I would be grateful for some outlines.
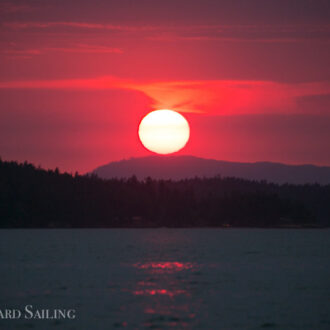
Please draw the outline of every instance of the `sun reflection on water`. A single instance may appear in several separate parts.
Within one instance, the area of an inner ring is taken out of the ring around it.
[[[155,271],[161,273],[173,273],[178,272],[184,270],[188,270],[194,268],[193,264],[189,262],[181,263],[183,262],[149,262],[145,263],[137,263],[133,265],[135,267],[139,269],[151,270],[152,272]]]
[[[176,295],[181,294],[185,294],[188,292],[185,290],[177,290],[159,289],[145,289],[143,290],[139,290],[133,291],[133,294],[138,295],[166,295],[170,297],[174,297]]]
[[[131,294],[138,298],[145,316],[144,327],[167,327],[171,328],[174,327],[187,328],[188,326],[195,317],[195,312],[189,302],[192,297],[189,284],[188,284],[190,277],[198,267],[195,263],[190,262],[170,261],[149,261],[145,262],[139,262],[132,265],[135,268],[140,279],[131,290]]]

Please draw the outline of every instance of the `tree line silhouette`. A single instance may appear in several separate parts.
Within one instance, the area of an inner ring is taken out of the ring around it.
[[[177,181],[167,180],[155,180],[148,178],[139,182],[134,176],[128,179],[113,179],[105,180],[93,175],[85,175],[62,173],[57,170],[45,170],[28,163],[7,162],[0,159],[0,228],[46,228],[113,227],[194,227],[212,226],[219,227],[292,227],[330,226],[330,185],[309,184],[303,185],[284,184],[280,185],[262,181],[252,181],[236,178],[196,178]]]

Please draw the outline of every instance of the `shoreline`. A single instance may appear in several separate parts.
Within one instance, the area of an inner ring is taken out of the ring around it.
[[[86,229],[119,229],[223,229],[227,230],[234,229],[293,229],[329,229],[330,226],[301,226],[297,225],[295,226],[272,226],[268,227],[256,226],[189,226],[191,227],[185,226],[170,227],[168,226],[131,226],[119,227],[121,226],[115,227],[4,227],[0,228],[0,232],[2,230],[42,230],[47,229],[52,230],[56,230],[61,229],[59,230]]]

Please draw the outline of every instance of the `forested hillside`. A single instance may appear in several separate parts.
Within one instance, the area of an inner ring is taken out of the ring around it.
[[[330,213],[330,185],[280,185],[264,182],[250,181],[237,178],[198,178],[176,181],[146,179],[140,182],[134,177],[127,179],[118,179],[104,180],[96,176],[61,173],[57,170],[44,170],[27,163],[22,164],[0,161],[0,227],[5,228],[56,227],[159,227],[230,226],[259,227],[322,226],[329,225]]]

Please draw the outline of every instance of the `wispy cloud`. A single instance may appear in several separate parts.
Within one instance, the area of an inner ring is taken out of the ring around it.
[[[109,53],[122,54],[123,50],[119,48],[104,46],[96,45],[82,44],[78,44],[71,47],[47,47],[35,49],[28,49],[30,48],[22,49],[18,49],[12,48],[4,49],[0,50],[0,54],[1,53],[8,56],[19,57],[24,57],[24,58],[53,52],[74,53],[78,53],[105,54]]]
[[[101,30],[125,33],[139,33],[139,36],[149,40],[158,41],[218,41],[243,42],[282,43],[313,41],[320,42],[330,42],[330,24],[285,24],[255,25],[247,24],[221,25],[217,24],[213,25],[182,25],[176,24],[171,26],[157,25],[126,25],[106,23],[80,22],[58,21],[51,22],[3,22],[3,27],[14,30],[27,30],[34,29],[47,31],[56,29],[57,30],[65,29],[98,31]]]
[[[75,47],[53,47],[45,48],[45,51],[65,52],[84,53],[115,53],[119,54],[123,53],[123,50],[119,48],[115,48],[106,46],[99,46],[84,44],[80,44]]]
[[[4,22],[2,25],[7,28],[14,29],[40,29],[57,28],[61,28],[66,27],[80,29],[103,30],[126,31],[126,32],[145,31],[149,31],[159,29],[159,27],[153,26],[137,26],[121,25],[102,23],[75,22],[70,22],[60,21],[58,22]]]
[[[41,54],[41,50],[37,49],[4,49],[0,51],[0,53],[2,53],[7,55],[22,56],[26,56],[39,55]]]
[[[212,80],[210,81],[192,81],[164,82],[141,84],[137,85],[136,89],[140,90],[155,100],[154,106],[157,108],[172,108],[189,112],[201,112],[225,115],[260,113],[298,113],[302,111],[297,105],[297,100],[303,96],[330,94],[330,83],[311,83],[289,84],[267,81],[234,81]]]
[[[34,8],[29,4],[25,3],[17,3],[6,1],[1,3],[0,4],[0,12],[7,14],[30,11]]]
[[[295,113],[305,113],[309,111],[314,114],[318,113],[318,109],[311,108],[307,110],[299,106],[301,98],[316,95],[330,95],[330,83],[326,82],[302,83],[291,84],[268,81],[207,80],[203,81],[140,81],[110,77],[92,79],[51,80],[43,81],[20,81],[0,82],[0,88],[29,89],[88,89],[92,90],[109,89],[126,89],[142,92],[154,100],[153,108],[168,108],[183,112],[196,112],[219,115],[280,113],[284,114]]]
[[[324,38],[320,37],[316,38],[304,37],[297,37],[293,38],[287,37],[288,38],[283,37],[271,38],[249,37],[237,37],[215,36],[206,36],[208,35],[200,36],[193,36],[171,35],[165,35],[162,34],[158,35],[154,35],[146,38],[149,40],[154,41],[174,42],[179,41],[192,41],[190,42],[199,41],[216,41],[227,42],[252,43],[250,42],[257,43],[300,43],[308,41],[318,42],[325,43],[330,43],[330,38]]]
[[[271,43],[286,43],[311,41],[322,42],[330,42],[330,25],[326,24],[313,25],[307,24],[277,25],[271,24],[273,25],[220,25],[188,26],[173,30],[168,30],[158,31],[147,37],[147,39],[156,41],[165,41],[169,42],[174,41],[213,41],[236,42],[248,42]]]

